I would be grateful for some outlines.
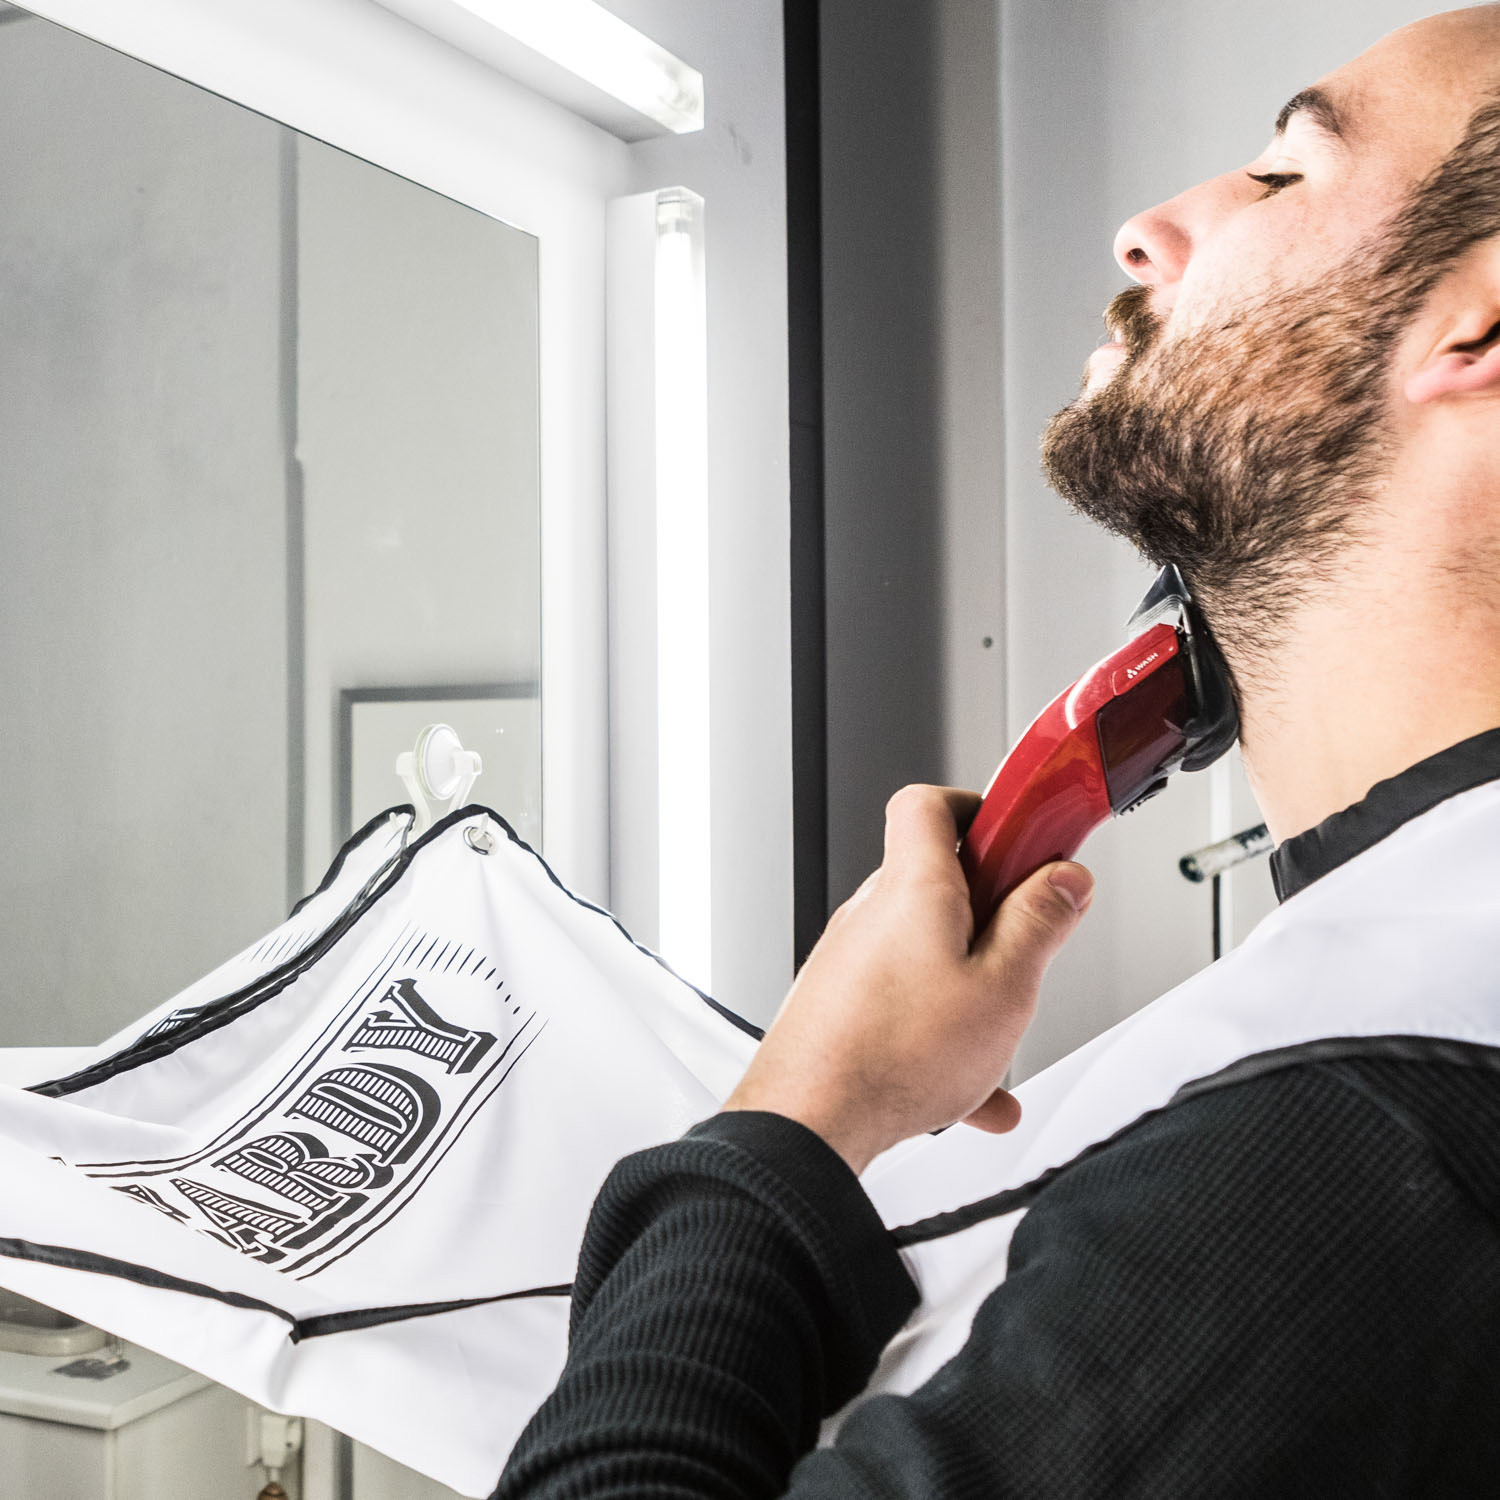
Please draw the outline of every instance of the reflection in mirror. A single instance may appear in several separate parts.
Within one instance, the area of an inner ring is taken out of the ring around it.
[[[319,878],[341,839],[380,807],[408,800],[391,763],[386,779],[340,750],[340,710],[350,694],[395,706],[381,727],[409,747],[442,705],[469,705],[462,732],[487,765],[473,791],[536,842],[540,802],[536,241],[525,234],[23,12],[0,5],[0,731],[7,814],[0,911],[7,993],[3,1045],[95,1043],[274,925]]]

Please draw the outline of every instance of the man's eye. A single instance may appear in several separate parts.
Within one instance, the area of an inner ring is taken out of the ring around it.
[[[1301,181],[1303,173],[1268,173],[1260,174],[1251,172],[1246,174],[1251,180],[1264,186],[1266,190],[1262,197],[1267,198],[1287,187]]]

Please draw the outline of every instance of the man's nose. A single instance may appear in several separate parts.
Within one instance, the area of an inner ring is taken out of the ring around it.
[[[1131,217],[1118,231],[1114,243],[1115,258],[1124,271],[1137,282],[1149,287],[1169,286],[1180,279],[1192,254],[1192,236],[1178,209],[1181,200],[1175,199]]]
[[[1114,255],[1121,268],[1136,281],[1151,288],[1171,287],[1181,279],[1193,255],[1231,219],[1257,192],[1243,172],[1233,171],[1202,182],[1171,199],[1132,217],[1120,229],[1114,242]]]

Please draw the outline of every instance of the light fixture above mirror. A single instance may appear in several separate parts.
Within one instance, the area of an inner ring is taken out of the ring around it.
[[[704,84],[702,74],[594,0],[400,0],[378,0],[383,6],[630,143],[656,135],[692,133],[704,128]]]

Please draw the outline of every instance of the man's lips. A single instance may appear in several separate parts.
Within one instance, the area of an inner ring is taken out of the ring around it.
[[[1128,352],[1124,342],[1113,341],[1097,347],[1089,357],[1086,366],[1085,391],[1091,391],[1114,375],[1126,359]]]

